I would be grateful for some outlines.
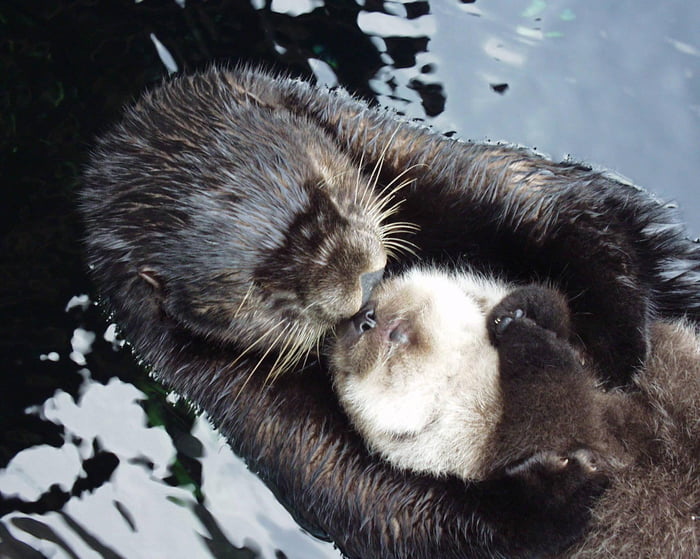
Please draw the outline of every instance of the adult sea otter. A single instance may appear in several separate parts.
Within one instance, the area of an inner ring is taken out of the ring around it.
[[[229,183],[245,175],[251,190],[306,177],[342,188],[343,180],[332,175],[335,163],[343,175],[372,177],[372,196],[379,200],[396,185],[411,180],[395,195],[402,205],[364,227],[373,242],[362,241],[351,258],[341,242],[324,262],[346,274],[339,282],[361,294],[363,274],[375,283],[382,258],[368,258],[388,249],[376,228],[412,222],[421,228],[411,239],[421,257],[446,264],[464,258],[477,267],[497,269],[514,279],[551,277],[572,299],[574,326],[612,385],[625,384],[646,353],[649,316],[700,315],[700,298],[695,287],[700,257],[667,210],[642,191],[575,163],[554,163],[520,148],[457,142],[373,108],[343,93],[248,69],[232,71],[213,69],[189,78],[176,78],[154,93],[168,98],[167,108],[160,104],[140,116],[151,131],[164,124],[156,139],[140,138],[138,126],[122,135],[119,124],[106,136],[87,170],[81,205],[86,224],[88,261],[95,281],[136,354],[168,385],[205,409],[232,445],[308,529],[332,538],[348,557],[525,557],[559,550],[579,535],[588,513],[587,502],[600,488],[583,484],[578,506],[542,508],[531,502],[530,488],[518,482],[465,484],[459,479],[438,480],[397,471],[368,454],[336,405],[322,362],[312,356],[301,371],[266,382],[298,340],[293,335],[280,343],[252,345],[232,328],[248,292],[228,289],[237,258],[215,260],[236,250],[227,244],[241,223],[219,205]],[[305,312],[337,287],[311,266],[331,217],[315,220],[303,211],[320,207],[302,199],[296,211],[282,210],[265,238],[275,238],[253,287],[269,279],[267,315],[287,319],[290,308],[296,309],[292,319],[317,324],[313,314]],[[244,112],[250,106],[269,115],[269,136],[288,138],[282,153],[303,154],[300,162],[275,156],[275,148],[237,157],[236,138],[246,136],[246,118],[237,119],[237,136],[226,133],[233,112]],[[301,222],[310,224],[308,250],[295,260],[292,240],[302,234]],[[330,314],[350,316],[362,302],[362,294]],[[173,160],[178,162],[179,182],[158,185],[158,177],[167,177]],[[338,198],[320,187],[330,216],[338,212]],[[388,263],[394,271],[414,263],[410,252]],[[321,152],[331,165],[302,172]],[[273,203],[269,197],[249,207],[265,216]],[[240,326],[254,337],[265,330],[252,322]],[[120,181],[126,164],[134,181],[125,188]],[[311,128],[324,138],[320,148],[308,138]],[[220,153],[210,165],[201,145]],[[160,197],[169,210],[158,214],[153,197]],[[306,352],[321,328],[304,337]],[[274,256],[293,265],[274,270]],[[229,173],[227,155],[241,164]],[[343,218],[355,215],[354,197]],[[317,285],[318,291],[293,288],[301,285]],[[177,119],[165,118],[163,110],[182,116]],[[159,148],[163,157],[153,158],[153,147]],[[229,314],[217,315],[221,303]]]

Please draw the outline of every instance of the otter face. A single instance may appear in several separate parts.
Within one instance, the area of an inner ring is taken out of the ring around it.
[[[401,229],[386,223],[393,201],[318,126],[291,113],[261,106],[226,95],[200,98],[203,89],[187,80],[177,80],[144,97],[112,132],[106,135],[88,170],[85,207],[92,240],[91,252],[96,275],[111,293],[121,319],[153,308],[160,319],[214,343],[237,344],[243,352],[279,356],[274,373],[286,369],[318,346],[320,338],[339,321],[358,312],[383,273],[390,247],[401,244],[389,237]],[[213,122],[212,126],[192,126],[192,122]]]
[[[341,404],[369,446],[399,467],[436,474],[452,473],[470,478],[482,476],[488,441],[500,414],[499,364],[497,349],[490,343],[485,316],[507,293],[505,285],[474,275],[454,276],[438,271],[413,270],[403,276],[392,278],[379,285],[364,312],[341,326],[331,353],[333,379]]]
[[[310,210],[297,217],[287,230],[285,245],[274,252],[256,272],[258,284],[271,295],[291,290],[294,292],[295,316],[290,316],[290,321],[314,322],[318,330],[323,332],[331,328],[340,321],[356,314],[367,301],[373,288],[382,278],[387,259],[387,253],[382,237],[380,223],[371,216],[362,215],[354,205],[342,207],[323,188],[311,193]]]
[[[259,96],[242,94],[241,89],[216,75],[200,75],[173,80],[143,96],[111,131],[101,138],[84,176],[83,207],[90,240],[90,263],[101,289],[111,294],[110,301],[120,322],[142,322],[146,311],[157,321],[217,344],[236,344],[244,355],[277,356],[271,376],[290,367],[316,348],[324,334],[340,321],[357,313],[382,275],[390,251],[403,247],[396,234],[411,232],[411,225],[387,221],[397,207],[393,195],[403,184],[378,185],[379,169],[368,174],[319,125],[285,108],[260,102]]]
[[[263,220],[257,213],[253,224],[250,218],[224,219],[217,228],[205,223],[205,227],[218,230],[222,241],[213,246],[193,247],[179,258],[177,273],[163,276],[163,305],[167,314],[188,328],[211,339],[237,343],[260,352],[272,349],[281,355],[274,369],[276,374],[297,361],[317,346],[320,338],[338,322],[357,313],[383,275],[387,255],[380,222],[353,203],[342,205],[319,176],[302,174],[287,180],[296,185],[297,195],[304,202],[291,209],[282,198],[277,205],[238,201],[229,213],[238,217],[243,213],[266,212]]]

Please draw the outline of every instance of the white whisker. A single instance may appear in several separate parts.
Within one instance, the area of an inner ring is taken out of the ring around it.
[[[254,290],[255,286],[254,282],[250,282],[249,286],[241,302],[234,313],[232,318],[232,322],[237,318],[239,313],[246,302],[248,298],[252,292]]]
[[[280,338],[284,335],[285,331],[281,331],[278,335],[262,355],[250,372],[247,377],[236,396],[235,398],[236,400],[249,381],[258,369],[262,363],[277,344]]]

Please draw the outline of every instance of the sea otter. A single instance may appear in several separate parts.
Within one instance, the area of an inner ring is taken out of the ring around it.
[[[330,355],[332,377],[341,405],[369,446],[396,466],[436,475],[453,474],[472,481],[486,479],[507,465],[524,460],[539,451],[559,449],[554,434],[544,435],[546,425],[563,434],[573,415],[571,408],[551,405],[577,399],[575,395],[593,393],[597,376],[580,365],[575,348],[569,342],[569,319],[564,298],[557,290],[536,285],[520,287],[480,274],[417,268],[379,284],[366,308],[340,327]],[[532,405],[536,394],[541,394],[543,405]],[[496,435],[496,425],[503,426],[504,432]],[[528,401],[520,406],[520,393]],[[515,431],[513,436],[505,432],[508,428]],[[580,434],[569,439],[584,439]],[[536,428],[522,428],[533,423]]]
[[[307,132],[322,138],[319,154],[329,149],[354,192],[358,175],[367,177],[375,198],[382,200],[398,183],[412,181],[394,197],[402,204],[383,226],[409,222],[421,228],[410,240],[422,258],[447,265],[466,258],[477,268],[499,270],[511,279],[555,279],[572,301],[574,328],[601,367],[607,384],[626,384],[646,353],[649,315],[699,317],[700,297],[695,287],[700,261],[698,247],[686,240],[673,215],[644,192],[576,163],[554,163],[521,148],[457,142],[371,107],[340,90],[331,91],[252,69],[225,70],[214,68],[197,76],[173,78],[155,93],[164,103],[146,103],[126,134],[116,129],[100,141],[87,171],[80,204],[86,223],[88,263],[106,306],[137,354],[163,382],[206,411],[234,448],[275,492],[310,532],[332,538],[348,557],[526,557],[562,549],[580,534],[599,486],[582,484],[576,506],[542,508],[532,501],[531,488],[519,478],[466,484],[458,478],[440,479],[396,471],[368,452],[339,409],[322,363],[313,355],[299,373],[282,375],[271,384],[265,380],[289,353],[269,336],[252,349],[250,340],[268,330],[240,320],[241,336],[233,326],[242,291],[229,292],[231,253],[241,249],[224,241],[249,242],[236,236],[233,200],[227,200],[229,165],[236,164],[248,179],[247,191],[311,173],[313,185],[334,175],[308,171],[316,152],[296,160],[303,146],[315,146]],[[322,275],[296,243],[289,210],[263,198],[242,221],[265,227],[257,217],[269,216],[282,244],[277,252],[245,243],[264,264],[262,272],[278,272],[262,312],[283,321],[290,309],[288,288],[305,285],[306,305],[331,299],[335,284],[320,281]],[[343,243],[326,263],[338,266],[347,277],[336,281],[357,290],[358,277],[381,266],[383,259],[351,271]],[[249,143],[249,156],[237,157],[226,135],[247,138],[249,126],[265,126],[267,141]],[[228,120],[247,108],[265,111],[265,122],[237,119],[240,130],[233,131]],[[320,244],[336,226],[310,216]],[[414,264],[410,251],[388,263],[394,271]],[[363,298],[356,295],[341,314],[353,313]],[[187,118],[180,117],[179,95],[187,95]],[[150,197],[134,186],[154,182]],[[322,204],[302,203],[301,207],[318,209]],[[348,228],[347,246],[354,245]]]
[[[456,475],[469,481],[514,477],[529,485],[541,505],[573,499],[580,484],[595,479],[610,486],[595,507],[591,532],[563,556],[570,557],[696,557],[700,551],[700,431],[700,336],[696,328],[680,322],[652,324],[649,360],[634,379],[634,390],[604,391],[572,335],[567,301],[557,290],[539,285],[518,286],[464,271],[452,274],[432,269],[416,269],[380,284],[364,310],[343,325],[331,351],[333,380],[342,405],[370,448],[396,467],[437,476]]]

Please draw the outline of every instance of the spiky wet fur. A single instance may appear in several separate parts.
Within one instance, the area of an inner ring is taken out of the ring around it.
[[[425,258],[448,263],[467,257],[475,267],[492,267],[514,278],[533,277],[557,279],[573,301],[576,325],[590,349],[600,360],[620,364],[611,370],[610,383],[625,383],[646,351],[648,317],[688,315],[696,321],[700,314],[700,296],[696,290],[700,257],[697,246],[685,240],[671,213],[645,193],[576,163],[554,163],[523,149],[453,141],[356,100],[340,90],[330,92],[305,83],[250,70],[211,70],[202,77],[227,96],[251,98],[253,102],[303,118],[324,130],[329,142],[368,174],[383,158],[378,183],[387,184],[398,175],[413,182],[401,192],[404,202],[392,219],[418,224],[420,232],[411,239]],[[466,485],[455,479],[437,481],[396,471],[367,455],[336,406],[321,364],[311,358],[302,375],[284,374],[271,385],[263,384],[277,357],[270,355],[261,364],[258,348],[234,363],[241,349],[207,342],[168,320],[146,282],[133,279],[137,270],[123,263],[124,255],[108,249],[108,227],[101,234],[88,227],[88,254],[97,284],[135,351],[165,383],[207,411],[229,442],[311,532],[330,536],[348,557],[416,558],[527,557],[561,549],[579,535],[588,508],[540,510],[520,488],[497,483]],[[109,210],[89,197],[82,207],[91,222],[107,219]],[[617,347],[608,347],[608,338],[618,341],[624,359],[613,359]],[[392,265],[398,268],[414,263],[409,253]],[[134,230],[139,237],[147,222]],[[105,165],[110,155],[102,149]]]

